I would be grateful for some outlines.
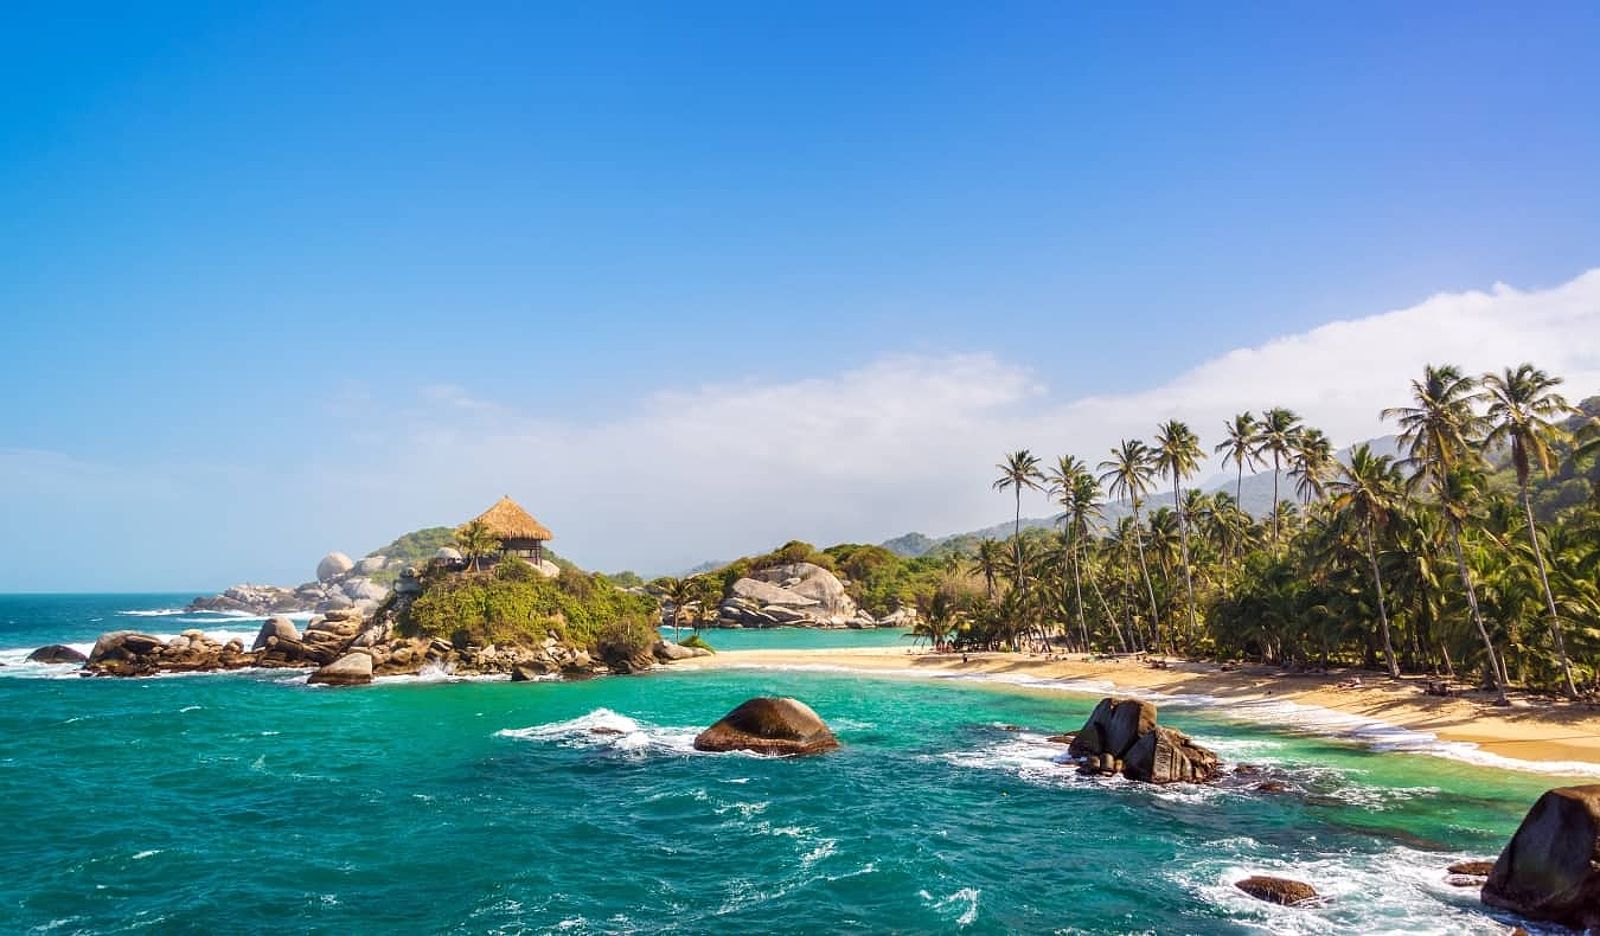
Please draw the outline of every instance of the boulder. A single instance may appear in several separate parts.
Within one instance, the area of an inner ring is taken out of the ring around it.
[[[351,652],[313,672],[308,680],[308,684],[345,685],[358,685],[371,683],[373,678],[373,661],[369,654],[361,652]]]
[[[811,708],[799,700],[779,697],[757,697],[744,702],[696,737],[692,745],[698,750],[718,752],[742,750],[775,755],[807,755],[831,750],[839,746],[834,734]]]
[[[381,571],[386,567],[387,557],[380,555],[366,557],[356,561],[353,570],[358,575],[367,576]]]
[[[30,662],[53,664],[81,664],[87,662],[88,656],[69,646],[58,644],[43,646],[30,653],[26,659]]]
[[[1155,727],[1158,713],[1154,704],[1134,699],[1107,697],[1100,701],[1068,750],[1071,756],[1095,756],[1108,752],[1117,758],[1123,758],[1138,739],[1147,734]]]
[[[272,617],[263,623],[252,645],[252,650],[259,650],[267,647],[269,638],[292,641],[298,643],[301,638],[300,633],[292,621],[286,617]]]
[[[164,648],[164,643],[159,638],[140,632],[126,630],[109,632],[100,636],[90,654],[87,662],[92,664],[108,660],[123,660],[150,655]]]
[[[1600,784],[1550,789],[1536,802],[1494,864],[1480,895],[1485,903],[1533,919],[1561,924],[1576,929],[1600,928]]]
[[[701,655],[705,655],[705,651],[697,648],[686,647],[671,641],[658,641],[651,650],[655,658],[663,662],[669,662],[693,658]]]
[[[451,562],[459,561],[463,559],[462,553],[455,548],[446,546],[436,550],[433,558],[440,561]]]
[[[547,578],[555,578],[559,577],[561,570],[559,566],[553,562],[547,559],[541,559],[536,563],[531,563],[532,567],[541,575]]]
[[[511,682],[518,682],[533,681],[552,672],[553,668],[549,663],[539,660],[530,660],[513,666],[511,670]]]
[[[730,590],[732,596],[754,603],[758,606],[771,605],[779,605],[794,608],[811,608],[820,604],[816,600],[770,583],[753,578],[741,578],[736,581]]]
[[[366,600],[380,602],[388,597],[388,589],[368,579],[359,577],[352,577],[345,580],[340,587],[343,594],[354,602],[360,602]]]
[[[345,553],[335,551],[327,554],[319,562],[316,568],[316,577],[318,581],[326,582],[344,575],[350,572],[354,566],[353,562]]]
[[[1220,760],[1214,753],[1193,743],[1188,736],[1171,728],[1156,726],[1140,737],[1125,755],[1123,773],[1126,779],[1161,784],[1180,782],[1210,782],[1220,773]]]
[[[1270,876],[1253,876],[1236,882],[1235,886],[1245,893],[1258,899],[1286,906],[1294,906],[1316,899],[1318,894],[1312,886],[1303,882]]]

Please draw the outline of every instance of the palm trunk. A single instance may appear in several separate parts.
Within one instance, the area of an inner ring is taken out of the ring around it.
[[[1372,527],[1368,525],[1366,529],[1368,552],[1377,598],[1384,650],[1391,679],[1398,678],[1400,674],[1392,645],[1389,620],[1387,615],[1381,575]]]
[[[1497,690],[1497,703],[1507,703],[1505,679],[1499,658],[1482,617],[1470,572],[1466,563],[1460,537],[1460,529],[1457,521],[1451,520],[1452,545],[1457,563],[1459,575],[1465,590],[1471,615],[1485,647],[1488,656],[1489,668]]]
[[[1279,513],[1278,509],[1279,497],[1279,478],[1280,466],[1278,453],[1274,452],[1273,495],[1272,511],[1273,531],[1273,545],[1275,553],[1279,544]]]
[[[1522,497],[1529,533],[1529,538],[1535,555],[1537,568],[1547,605],[1551,632],[1561,665],[1565,692],[1569,698],[1575,697],[1577,692],[1571,671],[1570,662],[1564,646],[1564,638],[1545,563],[1538,537],[1529,488],[1524,480],[1521,484]]]
[[[1122,628],[1109,605],[1096,577],[1092,573],[1089,577],[1090,584],[1100,603],[1101,607],[1122,651],[1126,653],[1129,649],[1129,645]]]
[[[1090,652],[1091,646],[1084,609],[1077,542],[1075,535],[1069,551],[1076,602],[1076,607],[1085,653]]]
[[[1179,504],[1179,481],[1174,474],[1174,508],[1178,515],[1180,524],[1181,555],[1185,576],[1185,583],[1188,602],[1189,622],[1189,639],[1192,649],[1194,637],[1198,632],[1197,614],[1190,560],[1188,531],[1186,513]]]
[[[1134,534],[1139,564],[1146,587],[1152,614],[1152,630],[1155,649],[1159,652],[1161,648],[1161,629],[1159,612],[1147,563],[1142,545],[1142,530],[1138,502],[1136,497],[1133,501],[1133,511],[1135,523]]]

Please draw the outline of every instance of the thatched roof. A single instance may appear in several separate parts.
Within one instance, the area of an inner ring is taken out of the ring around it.
[[[553,538],[551,531],[529,514],[509,496],[505,496],[474,520],[482,522],[494,536],[503,540],[512,539],[549,540]]]

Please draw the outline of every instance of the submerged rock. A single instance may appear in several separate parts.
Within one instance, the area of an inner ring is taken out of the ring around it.
[[[1318,894],[1312,886],[1304,882],[1269,876],[1253,876],[1235,883],[1238,889],[1251,896],[1261,900],[1287,906],[1295,906],[1316,899]]]
[[[694,739],[693,746],[698,750],[719,752],[739,750],[778,755],[803,755],[820,753],[837,748],[839,744],[835,736],[814,710],[799,700],[782,697],[757,697],[744,702]]]
[[[362,652],[351,652],[311,673],[307,684],[345,685],[359,685],[371,683],[373,678],[373,661],[369,654]]]
[[[39,648],[28,655],[27,661],[51,664],[79,664],[87,662],[88,658],[85,654],[71,647],[60,644],[53,644]]]
[[[1533,919],[1557,923],[1577,929],[1600,928],[1600,784],[1550,789],[1536,802],[1494,864],[1481,893],[1483,902]]]

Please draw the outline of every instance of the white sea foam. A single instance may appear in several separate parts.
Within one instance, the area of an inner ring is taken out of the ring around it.
[[[566,747],[604,749],[633,754],[656,753],[697,754],[691,743],[699,730],[692,728],[653,726],[605,708],[599,708],[577,718],[561,722],[497,731],[496,736],[526,740],[555,743]]]
[[[1171,694],[1118,686],[1103,680],[1037,677],[1017,674],[936,672],[908,669],[863,670],[834,664],[735,664],[729,668],[741,669],[844,673],[860,676],[1000,684],[1089,696],[1119,695],[1139,698],[1176,708],[1204,708],[1206,715],[1351,741],[1377,751],[1391,751],[1434,756],[1491,768],[1561,776],[1600,777],[1600,764],[1577,761],[1529,761],[1489,752],[1472,742],[1442,740],[1430,732],[1404,728],[1376,719],[1318,706],[1282,700],[1235,700],[1200,694]]]
[[[954,919],[956,926],[964,928],[977,920],[981,892],[978,888],[964,887],[951,894],[936,898],[925,889],[917,893],[934,911],[944,915],[957,914]]]

